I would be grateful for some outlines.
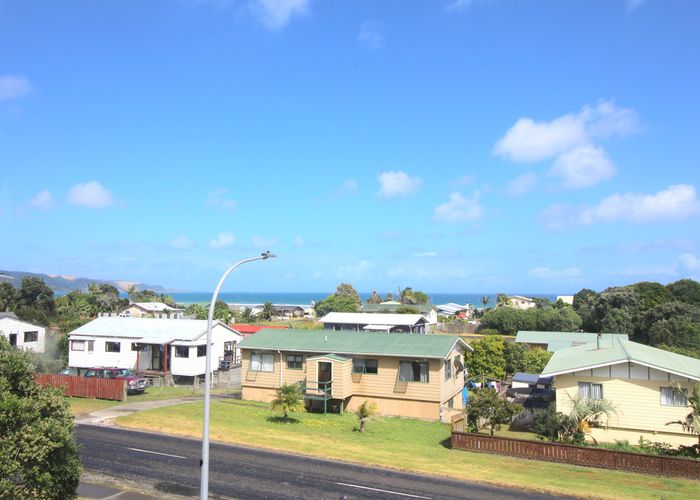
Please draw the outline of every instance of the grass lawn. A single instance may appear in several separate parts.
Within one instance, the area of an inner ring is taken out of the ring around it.
[[[368,422],[366,434],[357,433],[357,419],[353,414],[327,415],[304,413],[293,414],[294,423],[282,424],[266,405],[246,401],[228,400],[211,402],[211,438],[216,441],[243,444],[366,464],[373,464],[399,469],[447,476],[459,479],[480,481],[522,488],[587,497],[624,498],[695,498],[700,490],[700,482],[668,478],[511,458],[449,449],[450,427],[440,423],[401,418],[379,417]],[[121,426],[200,438],[201,434],[202,406],[198,404],[187,404],[149,411],[118,418],[116,422]]]
[[[149,387],[144,394],[138,394],[128,395],[126,401],[116,401],[73,397],[65,398],[69,403],[71,409],[71,413],[75,416],[83,416],[98,410],[118,405],[147,401],[152,401],[172,399],[183,397],[199,396],[203,398],[203,392],[194,392],[191,386],[184,386],[170,387],[164,386],[162,387]],[[211,394],[223,394],[231,391],[227,389],[213,389]]]

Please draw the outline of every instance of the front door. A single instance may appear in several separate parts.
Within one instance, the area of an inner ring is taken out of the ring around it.
[[[162,352],[163,346],[161,345],[151,345],[152,352],[151,363],[151,369],[154,370],[162,371],[163,369],[162,363],[163,351]]]
[[[15,333],[10,333],[9,336],[9,341],[11,346],[17,346],[17,334]]]

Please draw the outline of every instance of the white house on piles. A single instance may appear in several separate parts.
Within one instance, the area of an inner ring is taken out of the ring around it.
[[[11,312],[0,312],[0,334],[8,340],[10,344],[24,350],[32,350],[39,353],[45,352],[45,328],[19,320],[15,314]]]
[[[413,333],[424,334],[428,333],[426,327],[429,323],[429,320],[421,314],[372,313],[361,313],[331,312],[319,320],[327,330],[376,331],[374,332]]]
[[[119,316],[138,317],[162,318],[181,319],[184,314],[184,309],[172,307],[162,302],[133,302],[119,312]]]
[[[78,369],[79,374],[85,369],[95,367],[114,367],[131,369],[138,372],[190,377],[205,374],[207,320],[112,317],[100,317],[69,333],[69,366]],[[240,352],[237,346],[243,338],[241,334],[219,321],[215,321],[212,330],[212,368],[217,369],[221,361],[239,359]]]

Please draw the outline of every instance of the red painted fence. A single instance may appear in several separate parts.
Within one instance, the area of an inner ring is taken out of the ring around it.
[[[600,448],[507,438],[487,435],[453,431],[451,437],[452,448],[554,462],[612,469],[626,471],[688,478],[696,480],[700,479],[700,460],[696,460],[643,454],[610,450]]]
[[[36,382],[41,385],[46,385],[63,389],[65,396],[70,397],[81,397],[97,399],[103,399],[123,401],[126,400],[126,380],[104,379],[89,377],[83,377],[67,375],[49,374],[37,374],[35,377]]]

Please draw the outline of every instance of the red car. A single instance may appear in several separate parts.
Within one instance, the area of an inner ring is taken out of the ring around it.
[[[86,377],[91,377],[111,379],[126,380],[127,382],[127,393],[144,393],[146,388],[146,379],[137,376],[135,373],[128,369],[120,368],[91,368],[86,371],[84,375]]]

